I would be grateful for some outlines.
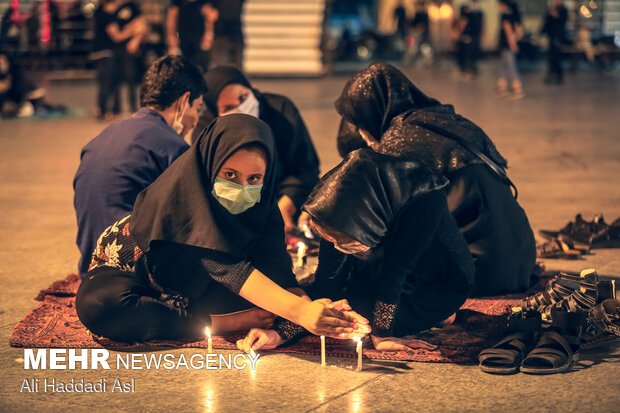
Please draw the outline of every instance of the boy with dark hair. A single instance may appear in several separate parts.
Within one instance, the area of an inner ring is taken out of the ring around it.
[[[149,185],[179,156],[189,148],[183,137],[195,126],[206,87],[201,70],[186,59],[178,56],[166,56],[154,62],[145,74],[140,91],[141,107],[132,117],[112,123],[82,149],[81,162],[74,180],[74,203],[78,225],[77,244],[81,253],[79,270],[81,277],[86,274],[97,239],[107,226],[131,213],[137,194]]]

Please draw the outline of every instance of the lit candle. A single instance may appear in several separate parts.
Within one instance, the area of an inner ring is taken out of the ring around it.
[[[212,340],[211,336],[210,329],[209,327],[206,327],[206,334],[208,338],[208,352],[209,354],[212,353]]]
[[[306,244],[302,242],[298,242],[297,247],[298,247],[297,254],[297,267],[303,267],[304,265],[304,259],[306,252],[307,248]]]
[[[325,336],[320,336],[321,344],[321,366],[325,366],[326,364],[325,344]]]
[[[309,239],[314,239],[314,236],[312,232],[307,224],[303,224],[302,228],[304,233],[304,236]]]
[[[352,339],[357,343],[356,345],[356,349],[358,356],[357,368],[356,371],[362,371],[362,342],[360,337],[356,337]]]

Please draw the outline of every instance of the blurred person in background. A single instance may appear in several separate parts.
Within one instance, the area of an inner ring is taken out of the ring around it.
[[[213,6],[217,11],[214,15],[215,20],[214,27],[214,36],[211,51],[211,60],[210,65],[213,67],[225,65],[232,65],[237,67],[238,69],[243,70],[243,60],[244,38],[241,17],[243,9],[244,0],[213,0]]]
[[[142,69],[141,66],[141,48],[142,42],[148,30],[148,26],[145,18],[142,14],[138,4],[132,1],[121,0],[117,0],[118,7],[115,13],[115,20],[112,24],[111,32],[116,33],[111,37],[115,44],[114,52],[115,56],[115,64],[119,72],[118,80],[120,85],[125,83],[127,87],[127,95],[130,112],[136,112],[138,103],[137,96],[137,90]]]
[[[432,45],[432,40],[430,34],[430,29],[429,18],[427,8],[427,4],[425,0],[421,0],[416,3],[415,13],[414,18],[410,21],[409,26],[410,39],[406,41],[406,47],[403,62],[404,65],[413,65],[421,55],[429,54],[427,55],[432,58],[434,51]]]
[[[217,117],[233,113],[244,113],[259,118],[270,126],[275,139],[277,152],[276,173],[276,187],[279,207],[283,217],[286,231],[292,230],[295,226],[295,219],[301,228],[307,219],[307,214],[301,214],[300,207],[318,180],[319,172],[319,161],[308,130],[298,110],[292,101],[285,96],[269,93],[262,93],[253,88],[243,73],[235,67],[230,66],[214,67],[206,73],[205,78],[208,90],[204,98],[205,106],[197,125],[192,134],[192,141],[195,142],[202,132]]]
[[[66,111],[66,107],[59,105],[52,105],[46,99],[46,90],[28,79],[24,72],[23,68],[16,64],[9,53],[4,52],[0,49],[0,115],[5,118],[20,117],[30,117],[36,115],[40,117],[46,117],[52,115],[63,115]]]
[[[553,0],[549,8],[548,8],[544,17],[544,22],[540,32],[548,37],[548,69],[547,74],[544,80],[546,84],[559,84],[563,83],[562,53],[562,48],[567,42],[566,24],[568,20],[568,12],[562,0]]]
[[[524,95],[522,84],[518,71],[516,63],[516,55],[519,51],[518,42],[522,35],[521,19],[516,4],[509,0],[499,0],[500,20],[499,46],[500,52],[499,78],[497,82],[498,95],[502,97],[508,97],[512,99],[521,99]],[[509,94],[509,86],[511,92]]]
[[[169,8],[166,21],[168,54],[181,54],[194,64],[200,67],[206,72],[209,64],[209,51],[212,45],[214,34],[214,23],[218,15],[217,11],[212,5],[210,0],[173,0]]]
[[[95,62],[97,74],[97,103],[96,116],[100,119],[106,119],[111,120],[120,113],[119,89],[118,80],[119,72],[114,57],[115,44],[112,38],[117,38],[118,34],[115,30],[115,14],[120,4],[117,0],[102,0],[96,9],[93,16],[94,24],[94,30],[93,51],[90,56],[90,59]]]
[[[201,70],[181,56],[166,56],[154,62],[147,71],[140,88],[141,107],[132,117],[112,123],[82,149],[80,165],[74,179],[74,205],[78,223],[77,244],[80,251],[79,273],[82,278],[87,272],[98,237],[109,225],[131,213],[138,193],[148,186],[177,158],[189,148],[183,137],[195,126],[206,87]]]

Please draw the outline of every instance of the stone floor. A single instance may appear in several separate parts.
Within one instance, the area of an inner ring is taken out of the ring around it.
[[[72,179],[79,162],[80,148],[106,126],[88,117],[70,119],[0,121],[0,283],[0,411],[91,411],[105,407],[113,411],[387,411],[578,411],[617,412],[620,399],[619,350],[611,349],[585,354],[573,370],[565,374],[541,377],[522,374],[501,377],[484,374],[476,366],[416,363],[368,363],[360,374],[352,369],[353,359],[329,359],[329,367],[321,368],[316,357],[264,353],[256,371],[114,370],[23,370],[23,350],[7,346],[10,328],[36,304],[33,299],[40,288],[76,269],[78,253],[74,243],[76,228],[72,205]],[[422,90],[444,102],[453,103],[457,111],[479,124],[493,139],[510,164],[509,174],[519,188],[519,201],[525,209],[535,230],[561,227],[579,211],[587,218],[602,212],[608,222],[620,216],[620,114],[618,107],[620,92],[620,72],[579,72],[568,77],[565,86],[543,86],[541,74],[531,73],[524,76],[526,97],[519,101],[500,100],[494,96],[494,66],[484,66],[481,78],[471,82],[461,82],[447,67],[432,71],[420,69],[407,72]],[[288,94],[300,108],[316,144],[325,172],[339,161],[334,142],[338,119],[332,104],[348,77],[343,74],[311,80],[256,80],[255,85],[262,90]],[[19,393],[25,378],[68,380],[135,380],[135,392],[95,394]],[[597,268],[600,274],[620,278],[620,250],[599,250],[579,261],[547,260],[548,269]],[[52,82],[49,89],[53,100],[82,108],[88,114],[93,108],[95,88],[89,81]],[[193,355],[193,350],[175,350],[171,353]]]

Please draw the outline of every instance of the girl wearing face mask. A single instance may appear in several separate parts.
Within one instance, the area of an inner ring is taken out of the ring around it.
[[[280,344],[293,338],[305,328],[314,333],[333,337],[348,338],[368,330],[367,321],[350,310],[346,303],[332,303],[328,300],[310,301],[298,287],[291,269],[290,257],[285,249],[282,219],[276,204],[274,189],[276,157],[272,135],[267,124],[249,115],[235,114],[217,119],[194,145],[138,196],[132,214],[111,226],[100,236],[89,271],[78,292],[76,307],[81,321],[94,334],[125,342],[203,337],[208,324],[217,334],[256,327],[273,327],[272,340]]]
[[[433,327],[450,316],[464,303],[473,285],[474,265],[466,243],[448,209],[444,190],[448,181],[415,161],[378,154],[367,148],[353,151],[335,168],[324,176],[312,192],[303,208],[310,214],[315,230],[322,237],[316,280],[308,292],[311,297],[346,298],[354,308],[371,321],[371,335],[375,348],[388,351],[433,347],[423,342],[399,338]]]
[[[201,133],[216,117],[236,113],[244,113],[259,118],[269,125],[274,136],[278,158],[275,166],[277,201],[285,223],[285,230],[289,231],[295,227],[297,217],[299,214],[298,225],[306,224],[307,214],[300,214],[300,207],[318,180],[319,172],[319,161],[308,131],[299,112],[291,100],[284,96],[268,93],[262,93],[253,88],[243,73],[236,68],[222,65],[209,70],[205,75],[208,91],[204,96],[205,107],[200,115],[198,123],[193,133],[192,140],[195,141]]]

